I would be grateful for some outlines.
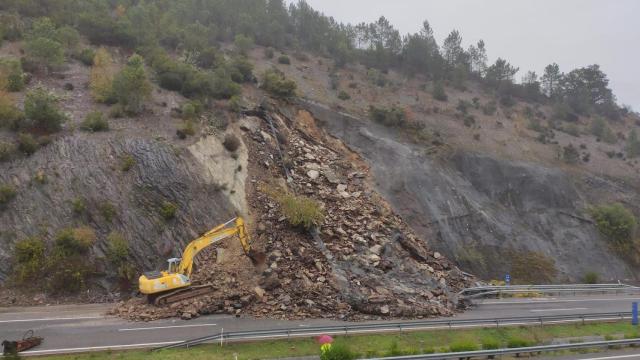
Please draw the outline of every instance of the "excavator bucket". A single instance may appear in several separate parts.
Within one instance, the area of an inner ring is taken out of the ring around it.
[[[252,262],[255,267],[261,267],[265,265],[267,257],[265,253],[251,249],[247,252],[247,256],[250,258]]]

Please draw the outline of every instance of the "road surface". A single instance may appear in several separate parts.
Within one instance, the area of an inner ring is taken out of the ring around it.
[[[345,324],[343,322],[327,320],[316,320],[296,321],[242,318],[226,315],[203,316],[193,320],[168,319],[151,322],[130,322],[104,314],[113,305],[64,305],[57,306],[22,308],[0,308],[0,341],[4,339],[20,339],[27,330],[33,329],[37,336],[44,336],[45,342],[30,354],[40,354],[99,350],[108,348],[121,349],[161,346],[185,340],[224,332],[317,326]],[[581,314],[615,312],[630,312],[632,301],[640,301],[640,295],[595,295],[591,296],[523,299],[481,300],[476,307],[455,317],[459,319],[479,319],[513,317]]]

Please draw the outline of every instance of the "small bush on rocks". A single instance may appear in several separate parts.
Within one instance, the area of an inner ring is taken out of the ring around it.
[[[45,264],[45,257],[46,247],[44,241],[36,237],[21,240],[17,242],[16,241],[13,258],[16,264],[15,265],[14,281],[19,284],[39,283],[42,279],[42,271]]]
[[[297,84],[292,80],[286,79],[283,73],[275,69],[271,69],[266,71],[263,76],[263,80],[261,86],[262,89],[274,96],[280,98],[287,98],[294,97],[296,93]]]
[[[177,205],[174,204],[168,201],[164,201],[161,206],[159,210],[160,214],[163,218],[164,219],[168,221],[169,220],[174,219],[178,208]]]
[[[278,63],[286,65],[290,65],[291,63],[290,59],[289,57],[285,55],[281,55],[278,59]]]
[[[11,143],[3,141],[0,141],[0,162],[9,160],[16,150],[16,147]]]
[[[110,130],[109,129],[109,124],[103,113],[98,111],[90,112],[80,126],[82,130],[93,132],[106,131]]]
[[[597,206],[590,209],[591,215],[595,221],[597,227],[601,234],[605,236],[608,240],[618,245],[627,245],[633,243],[633,238],[637,225],[637,221],[632,212],[619,203],[612,203],[614,204]]]
[[[230,152],[234,152],[238,150],[241,144],[239,139],[233,134],[227,134],[225,136],[223,144],[226,150]]]
[[[4,208],[11,200],[15,198],[16,194],[16,191],[14,187],[8,184],[0,184],[0,209]]]
[[[25,133],[21,133],[18,137],[18,150],[24,154],[29,156],[35,153],[39,149],[39,144],[36,140],[31,134]]]
[[[67,119],[66,115],[60,110],[58,106],[59,98],[53,93],[42,87],[37,87],[27,93],[25,100],[25,116],[31,121],[33,121],[35,126],[46,131],[54,132],[60,130],[63,122]]]
[[[341,100],[345,101],[351,99],[351,97],[348,93],[344,91],[340,91],[338,95],[338,98]]]
[[[598,273],[594,272],[589,272],[585,274],[584,279],[584,283],[587,284],[596,284],[599,282],[599,278]]]
[[[136,163],[136,161],[134,157],[129,154],[125,154],[121,159],[120,170],[124,172],[128,172]]]
[[[176,131],[176,135],[181,139],[185,139],[189,136],[193,136],[196,132],[194,122],[191,120],[185,120],[182,125]]]
[[[295,227],[300,226],[308,230],[321,224],[324,220],[324,211],[319,203],[313,199],[303,196],[297,196],[289,194],[285,194],[280,196],[276,199],[279,203],[283,214],[291,225]]]

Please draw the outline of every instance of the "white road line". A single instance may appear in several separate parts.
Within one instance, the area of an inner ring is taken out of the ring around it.
[[[116,350],[136,348],[143,348],[154,347],[177,344],[184,341],[171,341],[169,342],[150,343],[132,344],[124,345],[102,346],[91,347],[73,348],[54,349],[46,350],[32,350],[19,353],[22,355],[33,355],[50,354],[63,353],[82,352],[93,351]]]
[[[118,332],[134,331],[155,330],[163,329],[182,328],[203,327],[211,326],[215,326],[218,324],[193,324],[191,325],[186,325],[166,326],[152,327],[132,328],[118,329]]]
[[[55,318],[50,318],[30,319],[26,319],[4,320],[0,320],[0,323],[7,323],[28,322],[36,322],[53,321],[74,320],[78,320],[99,319],[105,319],[105,316],[95,316],[91,317],[77,317]]]
[[[604,357],[592,358],[582,358],[585,360],[604,360],[615,359],[632,358],[636,358],[640,359],[640,354],[632,354],[628,355],[617,355]]]
[[[545,312],[564,311],[571,311],[584,310],[588,310],[588,308],[558,308],[554,309],[534,309],[529,311],[532,312]]]
[[[617,301],[640,300],[640,297],[633,298],[618,298],[604,299],[606,298],[598,299],[573,299],[559,300],[555,299],[551,300],[539,300],[517,301],[503,301],[481,302],[477,303],[480,305],[491,305],[514,304],[527,304],[550,303],[577,302],[588,302]]]

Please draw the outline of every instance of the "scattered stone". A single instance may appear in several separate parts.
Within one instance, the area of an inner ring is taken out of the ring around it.
[[[315,170],[310,170],[307,172],[307,176],[311,179],[314,180],[318,178],[320,174],[319,171]]]

